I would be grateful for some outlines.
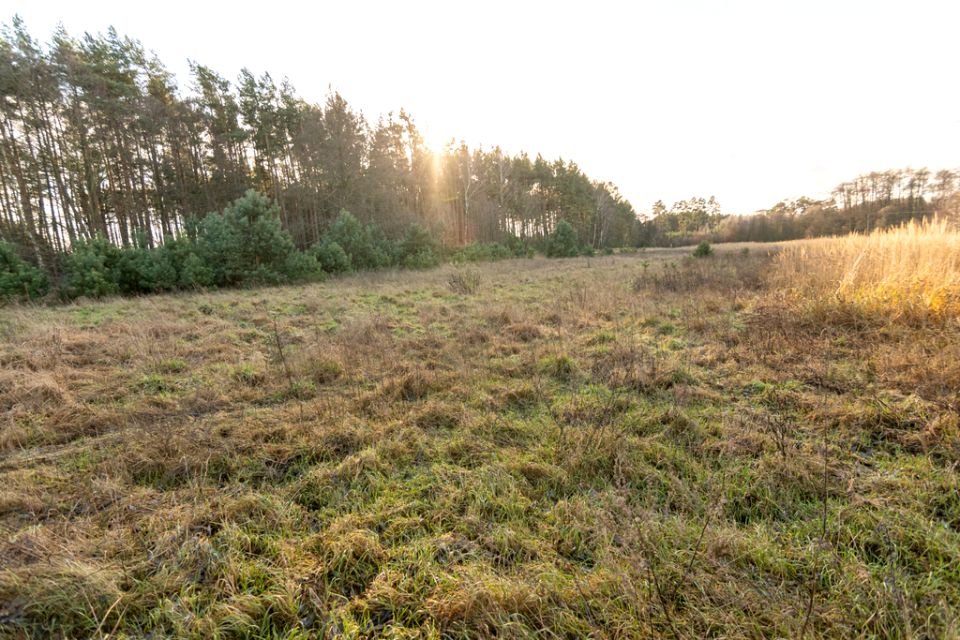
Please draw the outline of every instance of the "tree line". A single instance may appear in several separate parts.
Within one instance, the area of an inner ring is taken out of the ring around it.
[[[189,90],[183,92],[163,63],[138,42],[114,31],[75,38],[59,28],[46,45],[35,40],[18,17],[0,32],[0,240],[14,244],[20,256],[57,274],[64,254],[79,243],[101,238],[119,248],[158,247],[187,233],[188,219],[224,209],[251,188],[266,195],[276,204],[279,222],[299,250],[317,244],[345,209],[363,224],[376,224],[388,237],[399,240],[411,225],[421,225],[444,243],[461,246],[474,242],[544,241],[560,218],[571,223],[582,243],[595,249],[631,244],[637,214],[612,184],[589,179],[574,162],[502,153],[501,149],[474,149],[452,142],[437,152],[426,147],[412,117],[402,110],[370,122],[335,92],[318,106],[299,97],[290,83],[243,69],[234,83],[198,62],[191,62]]]
[[[906,168],[863,174],[834,188],[829,198],[821,199],[806,197],[780,201],[774,206],[751,215],[724,215],[715,199],[693,198],[677,202],[669,210],[660,200],[654,204],[650,216],[640,222],[636,236],[637,244],[651,246],[679,246],[702,242],[783,241],[796,239],[867,232],[933,216],[948,218],[960,224],[960,170],[945,169],[933,172],[925,168],[915,169]]]

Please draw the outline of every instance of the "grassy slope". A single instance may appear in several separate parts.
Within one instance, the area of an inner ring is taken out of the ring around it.
[[[666,251],[594,259],[514,261],[481,266],[479,293],[457,295],[446,285],[451,266],[428,272],[358,276],[320,285],[0,310],[0,631],[13,635],[117,636],[326,637],[766,637],[957,637],[960,605],[960,504],[956,466],[960,454],[957,417],[960,341],[957,330],[885,325],[829,305],[792,308],[761,284],[769,263],[754,250],[750,257],[728,252],[687,266],[663,267],[681,254]]]

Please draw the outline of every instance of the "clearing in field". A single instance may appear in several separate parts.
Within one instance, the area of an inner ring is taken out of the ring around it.
[[[956,319],[957,280],[906,292],[865,269],[888,259],[872,250],[845,254],[827,240],[788,246],[776,257],[767,246],[723,247],[710,257],[689,259],[689,250],[661,250],[599,258],[513,260],[476,267],[362,275],[310,286],[83,302],[55,308],[15,307],[0,311],[0,630],[13,637],[302,637],[391,638],[894,637],[957,637],[960,606],[960,424],[960,327]],[[960,272],[955,233],[930,246],[947,274]]]

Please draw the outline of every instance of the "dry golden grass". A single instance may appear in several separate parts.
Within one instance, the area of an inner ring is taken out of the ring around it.
[[[775,284],[796,291],[803,297],[825,298],[855,305],[868,313],[907,319],[913,322],[960,320],[960,231],[950,227],[945,220],[933,220],[877,231],[867,235],[856,234],[840,237],[814,239],[785,244],[776,263]]]

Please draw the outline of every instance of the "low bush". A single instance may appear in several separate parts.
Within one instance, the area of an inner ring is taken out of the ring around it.
[[[249,190],[220,213],[207,214],[197,225],[195,242],[197,253],[212,270],[214,284],[218,286],[240,285],[250,282],[278,282],[298,279],[314,275],[320,270],[316,266],[308,267],[307,263],[294,257],[297,251],[290,236],[281,227],[278,207],[262,194]]]
[[[450,275],[447,282],[450,289],[455,293],[463,295],[472,295],[479,291],[481,284],[481,276],[479,272],[468,269],[456,271]]]
[[[338,242],[332,240],[328,240],[317,244],[311,249],[311,253],[325,273],[338,274],[349,272],[352,267],[350,258]]]
[[[0,301],[19,300],[27,300],[42,297],[49,291],[49,280],[44,272],[24,260],[17,254],[13,245],[0,241]]]
[[[437,266],[440,262],[440,245],[433,237],[429,230],[422,226],[416,224],[409,227],[398,248],[399,263],[404,267],[411,269],[421,269]]]
[[[249,284],[267,284],[314,279],[321,277],[324,261],[296,250],[288,233],[281,228],[278,208],[264,195],[251,190],[221,212],[187,220],[184,237],[174,239],[168,237],[160,247],[150,248],[145,238],[136,238],[133,247],[121,248],[99,235],[89,240],[79,240],[64,258],[65,284],[64,297],[102,297],[107,295],[152,293],[186,288],[235,286]]]
[[[451,256],[451,261],[457,263],[491,261],[514,258],[530,258],[535,254],[534,248],[527,242],[512,234],[508,234],[501,242],[475,242],[456,250]]]
[[[114,275],[120,292],[130,294],[173,290],[178,288],[179,282],[178,266],[176,262],[177,255],[162,246],[157,249],[149,249],[144,238],[138,238],[136,247],[126,250],[121,250],[117,258]]]
[[[502,242],[474,243],[449,253],[427,227],[415,224],[409,227],[399,241],[391,240],[377,224],[365,224],[343,209],[322,239],[307,251],[299,251],[280,223],[279,208],[266,196],[251,189],[222,211],[186,219],[182,235],[176,238],[167,237],[156,247],[144,236],[135,237],[131,246],[118,246],[103,234],[76,241],[70,252],[60,257],[63,275],[58,290],[62,299],[145,294],[177,290],[296,282],[322,279],[324,275],[399,266],[409,269],[431,268],[448,259],[457,262],[486,261],[533,255],[532,246],[511,234]],[[0,242],[0,300],[27,299],[43,296],[49,291],[49,275],[20,258],[12,244]],[[576,231],[568,224],[556,234],[552,245],[559,255],[577,255]]]
[[[575,229],[571,224],[564,220],[560,220],[548,238],[546,246],[546,255],[549,257],[576,257],[580,252],[579,242],[577,233]]]
[[[693,257],[700,258],[707,257],[713,254],[713,250],[710,244],[705,241],[701,241],[696,247],[692,253]]]
[[[530,258],[535,255],[535,251],[532,245],[527,241],[511,233],[510,232],[502,243],[508,250],[512,256]]]
[[[364,225],[348,211],[342,210],[320,244],[335,243],[339,245],[348,257],[352,270],[370,270],[390,266],[395,263],[397,249],[395,245],[388,240],[380,227],[373,225]]]
[[[91,239],[78,241],[71,252],[64,257],[64,266],[67,276],[66,294],[70,297],[86,296],[93,297],[101,297],[120,293],[119,276],[119,264],[121,256],[121,250],[104,237],[99,235]]]
[[[491,261],[515,257],[515,255],[507,246],[494,242],[480,242],[467,245],[459,249],[452,254],[451,259],[454,263]]]

